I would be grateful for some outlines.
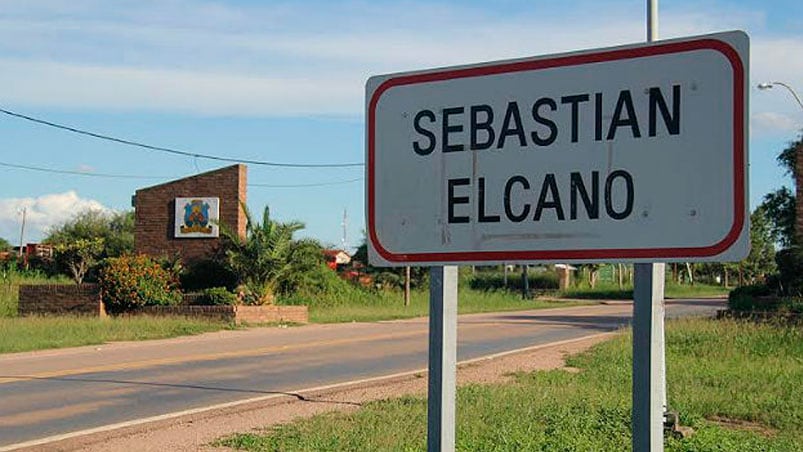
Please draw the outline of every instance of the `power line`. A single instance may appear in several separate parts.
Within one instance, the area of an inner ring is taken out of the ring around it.
[[[85,172],[81,171],[56,169],[10,163],[4,162],[0,162],[0,166],[10,168],[58,174],[63,174],[94,177],[116,178],[127,179],[159,179],[162,177],[156,176],[127,175],[125,174],[111,174],[105,173]]]
[[[244,163],[254,165],[289,168],[337,168],[360,167],[364,166],[364,163],[334,163],[316,164],[286,163],[244,159],[238,159],[205,154],[152,145],[125,139],[118,138],[73,127],[29,116],[0,108],[0,113],[39,124],[115,143],[183,156],[219,161],[237,163]]]
[[[115,178],[122,179],[172,179],[175,177],[161,176],[153,176],[101,173],[59,169],[17,164],[0,161],[0,167],[3,167],[56,174],[62,174],[89,177]],[[363,177],[351,179],[313,183],[301,184],[277,184],[279,185],[254,183],[248,184],[248,186],[268,188],[299,188],[338,185],[352,183],[363,180]]]
[[[364,179],[361,177],[352,179],[337,181],[303,184],[276,185],[267,184],[263,184],[253,183],[247,185],[249,186],[257,187],[278,188],[291,188],[312,187],[327,186],[345,184],[357,182]]]

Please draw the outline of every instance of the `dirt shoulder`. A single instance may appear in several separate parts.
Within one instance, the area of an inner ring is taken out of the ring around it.
[[[301,393],[284,395],[269,399],[187,415],[165,420],[82,436],[31,448],[25,450],[72,451],[204,451],[227,450],[209,446],[211,442],[225,435],[256,430],[325,412],[337,410],[356,410],[364,402],[408,395],[425,395],[427,385],[426,372],[415,372],[398,376]],[[583,339],[543,345],[523,351],[461,364],[458,370],[458,385],[473,383],[488,384],[508,381],[513,372],[563,368],[566,356],[584,351],[593,345],[611,337],[617,333],[606,333]]]

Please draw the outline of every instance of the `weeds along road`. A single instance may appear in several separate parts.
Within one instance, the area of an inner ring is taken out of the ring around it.
[[[19,443],[141,419],[248,399],[294,393],[304,389],[426,368],[428,329],[427,318],[396,321],[318,325],[290,328],[266,328],[212,333],[193,337],[155,341],[122,343],[0,356],[0,450]],[[458,357],[461,361],[536,345],[577,338],[614,330],[628,323],[632,312],[630,303],[527,311],[464,315],[459,318]],[[678,300],[667,302],[667,316],[710,315],[725,304],[720,300]]]

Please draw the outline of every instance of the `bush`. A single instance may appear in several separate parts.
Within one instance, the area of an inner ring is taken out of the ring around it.
[[[730,292],[728,300],[728,305],[731,310],[736,311],[774,311],[796,313],[803,313],[803,298],[799,297],[780,297],[775,294],[771,287],[767,285],[753,285],[737,288]]]
[[[147,305],[172,305],[180,303],[182,296],[179,290],[176,276],[163,268],[152,259],[144,255],[137,255],[106,259],[100,271],[99,283],[103,300],[106,307],[110,312],[117,313],[124,312],[140,308]]]
[[[201,295],[197,300],[195,304],[204,305],[234,305],[238,304],[238,299],[236,295],[228,290],[224,287],[212,287],[204,290]]]
[[[344,280],[334,271],[323,264],[315,269],[303,282],[292,295],[285,295],[280,300],[281,304],[292,305],[307,305],[311,307],[329,307],[350,304],[368,305],[375,302],[377,298],[373,293],[354,284]]]
[[[754,285],[739,287],[730,292],[728,298],[728,305],[731,310],[738,311],[767,310],[772,310],[772,301],[765,298],[763,299],[758,297],[767,297],[774,294],[768,285]]]
[[[504,283],[504,274],[495,272],[477,272],[469,283],[470,288],[476,290],[497,290],[504,289],[518,291],[522,290],[522,280],[520,272],[509,272],[508,275],[507,287]],[[544,272],[540,273],[528,272],[528,279],[530,290],[557,290],[559,287],[558,275],[553,272]]]
[[[230,271],[222,259],[208,259],[196,262],[186,267],[180,274],[180,283],[182,288],[186,291],[203,291],[204,289],[224,287],[232,292],[237,286],[237,275]]]
[[[778,282],[782,294],[792,296],[799,296],[803,295],[803,254],[796,246],[779,251],[776,255],[776,261],[779,272],[778,278]]]

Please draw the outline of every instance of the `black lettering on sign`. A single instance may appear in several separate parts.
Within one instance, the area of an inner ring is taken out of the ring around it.
[[[589,195],[580,172],[572,172],[570,176],[570,219],[574,220],[577,219],[577,199],[579,194],[589,219],[599,219],[599,171],[592,171],[591,195]]]
[[[504,193],[504,204],[505,214],[508,219],[513,222],[519,222],[523,221],[528,217],[530,210],[530,205],[525,202],[521,214],[514,214],[511,204],[511,192],[514,184],[518,183],[522,186],[524,190],[529,190],[530,185],[527,179],[519,174],[510,178],[506,183]]]
[[[450,144],[449,139],[449,134],[463,131],[463,124],[450,125],[450,116],[462,115],[464,112],[464,107],[455,107],[451,108],[445,108],[442,112],[442,140],[443,152],[456,152],[464,150],[464,144]]]
[[[494,114],[491,106],[483,104],[471,106],[470,111],[470,150],[483,150],[491,148],[495,140],[495,133],[493,127]],[[478,136],[478,131],[483,131],[486,136],[485,141],[479,141]],[[479,116],[479,112],[484,114],[485,120],[480,123]]]
[[[554,121],[541,115],[540,110],[542,106],[547,106],[553,113],[557,108],[557,104],[553,99],[544,97],[539,99],[533,104],[532,111],[533,118],[536,122],[545,126],[549,129],[549,135],[542,139],[537,130],[531,133],[531,137],[534,143],[539,146],[549,146],[556,140],[558,133],[558,128]]]
[[[623,170],[617,170],[610,173],[606,179],[605,188],[605,205],[607,214],[612,218],[618,220],[622,220],[629,216],[632,212],[634,200],[634,186],[632,176],[627,172]],[[613,185],[617,178],[622,179],[625,185],[625,195],[624,208],[617,212],[614,207],[613,193]]]
[[[505,141],[508,136],[515,135],[518,139],[521,147],[525,147],[527,146],[525,134],[517,102],[509,102],[507,108],[500,133],[497,149],[500,149],[504,147]]]
[[[586,102],[590,99],[588,94],[580,94],[578,95],[564,96],[560,99],[562,104],[571,104],[571,142],[575,143],[578,142],[579,116],[579,104],[582,102]]]
[[[653,87],[649,89],[649,136],[652,137],[656,136],[656,110],[660,109],[662,118],[667,130],[670,135],[678,135],[680,131],[680,85],[672,85],[672,114],[669,113],[669,109],[659,87]]]
[[[435,114],[430,110],[422,110],[415,115],[413,124],[415,131],[427,138],[429,144],[425,147],[422,147],[419,141],[413,141],[413,149],[416,154],[423,156],[428,155],[434,151],[436,144],[436,137],[434,133],[424,128],[421,124],[421,120],[425,118],[429,120],[432,124],[436,119]]]
[[[448,223],[469,223],[470,220],[468,216],[456,216],[454,211],[456,204],[469,204],[469,196],[455,196],[455,187],[470,185],[470,178],[459,178],[457,179],[450,179],[447,181],[448,189]]]
[[[483,223],[495,223],[500,222],[501,219],[499,215],[487,215],[486,212],[485,179],[483,176],[478,179],[478,222]]]
[[[629,90],[622,90],[617,101],[612,120],[610,124],[608,133],[607,140],[614,140],[617,128],[621,127],[630,126],[632,134],[634,138],[640,138],[641,135],[631,95]],[[623,107],[626,111],[626,117],[622,117]]]
[[[554,174],[546,174],[542,184],[542,187],[536,207],[533,220],[538,221],[540,220],[543,209],[554,209],[558,220],[564,220],[565,218],[564,212],[562,207],[558,190]],[[546,199],[550,196],[550,200]]]

